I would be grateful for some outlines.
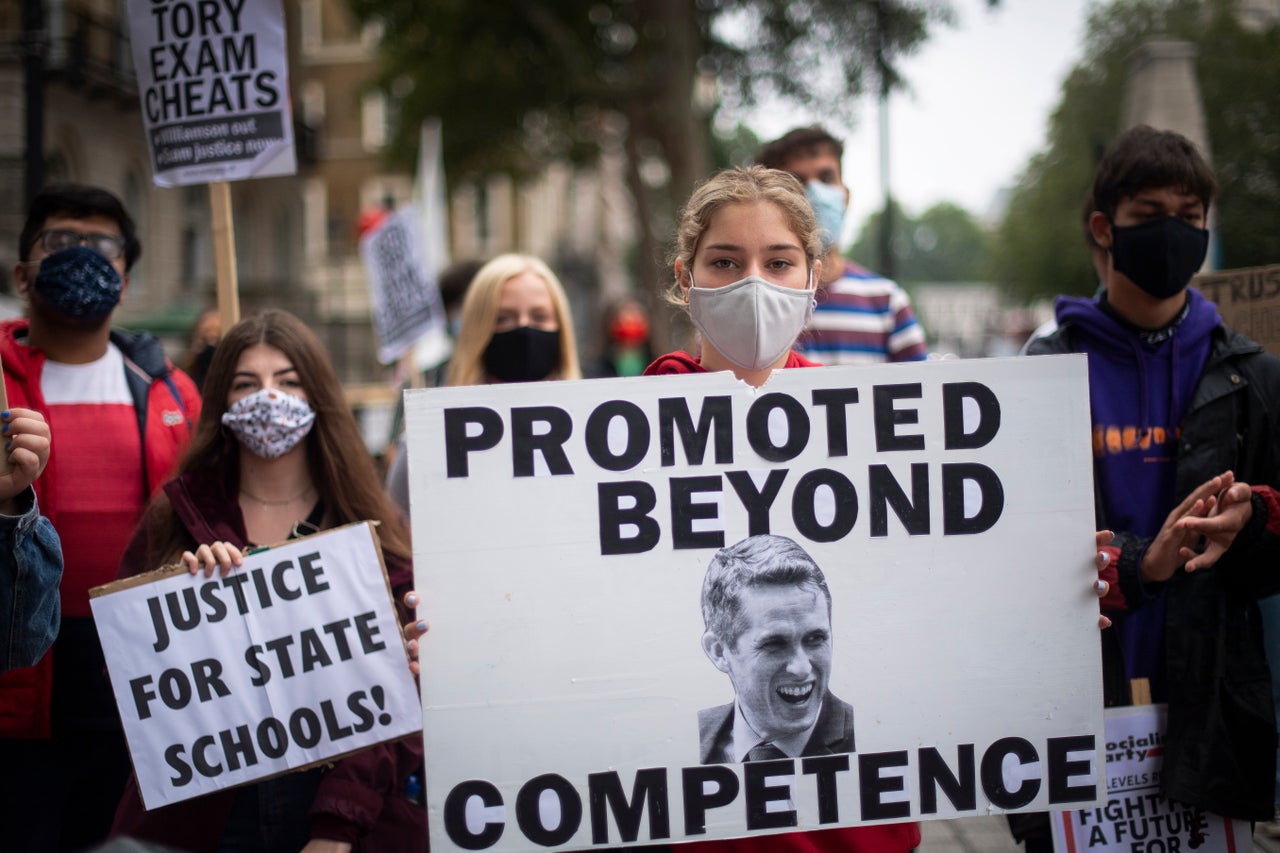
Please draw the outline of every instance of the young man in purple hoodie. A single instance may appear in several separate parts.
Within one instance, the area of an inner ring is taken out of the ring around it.
[[[1031,354],[1081,352],[1088,353],[1097,525],[1117,533],[1111,551],[1117,578],[1112,628],[1103,633],[1108,702],[1128,705],[1124,690],[1132,679],[1147,679],[1153,701],[1169,704],[1161,790],[1165,797],[1238,819],[1270,820],[1274,813],[1276,728],[1257,600],[1280,590],[1280,503],[1273,488],[1280,484],[1280,362],[1255,342],[1223,325],[1214,305],[1187,284],[1204,261],[1208,243],[1206,217],[1217,186],[1212,169],[1190,141],[1178,134],[1140,125],[1121,134],[1107,150],[1096,172],[1089,223],[1093,238],[1106,253],[1104,291],[1092,299],[1060,297],[1056,306],[1057,332],[1030,345]],[[1034,835],[1026,840],[1029,853],[1040,848]]]

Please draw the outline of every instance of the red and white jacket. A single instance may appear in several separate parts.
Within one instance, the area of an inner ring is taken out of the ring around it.
[[[124,356],[126,380],[136,411],[142,451],[138,470],[148,496],[156,492],[172,474],[189,441],[200,412],[200,396],[192,380],[168,362],[158,341],[151,335],[112,330],[111,340]],[[15,670],[0,676],[0,738],[49,738],[51,733],[52,651],[33,667]],[[29,408],[46,413],[47,407],[40,385],[46,356],[43,350],[25,344],[29,324],[24,318],[0,322],[0,358],[3,362],[5,385],[10,406]],[[58,528],[59,497],[52,474],[58,462],[58,443],[56,434],[53,438],[46,472],[34,483],[42,513]],[[119,561],[120,554],[96,555],[114,567]],[[93,483],[84,483],[83,488],[93,488]],[[144,507],[137,508],[139,518]]]

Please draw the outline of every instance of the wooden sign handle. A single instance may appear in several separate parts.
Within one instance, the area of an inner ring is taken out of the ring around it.
[[[6,411],[9,409],[3,371],[3,362],[0,360],[0,411]],[[0,452],[0,475],[8,474],[12,469],[9,459],[9,452]],[[0,448],[4,445],[0,442]]]
[[[221,333],[225,334],[240,318],[240,311],[238,295],[238,276],[236,263],[233,218],[228,181],[209,183],[216,278],[216,291]]]

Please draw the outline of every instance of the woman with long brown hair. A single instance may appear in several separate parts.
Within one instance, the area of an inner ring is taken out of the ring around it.
[[[176,475],[155,498],[122,559],[119,575],[124,578],[181,560],[192,573],[226,572],[242,563],[242,551],[357,521],[376,520],[389,579],[397,597],[411,586],[410,548],[403,522],[383,490],[335,372],[319,340],[304,323],[285,311],[269,310],[236,323],[218,343],[203,389],[203,408],[192,443]],[[145,812],[132,779],[117,814],[113,832],[190,850],[283,850],[424,849],[426,813],[403,797],[406,779],[421,767],[421,741],[415,737],[366,749],[340,760],[330,768],[300,771]],[[370,833],[394,825],[404,837],[386,849]]]

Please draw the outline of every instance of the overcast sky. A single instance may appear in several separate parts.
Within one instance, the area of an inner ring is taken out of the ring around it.
[[[1059,100],[1062,81],[1082,55],[1088,0],[1001,0],[999,7],[989,11],[986,0],[952,0],[958,19],[955,27],[937,27],[918,53],[902,62],[902,71],[912,91],[895,95],[890,102],[890,178],[894,196],[915,216],[938,201],[954,201],[982,218],[988,214],[999,190],[1012,186],[1031,155],[1044,148],[1048,117]],[[868,97],[859,110],[859,125],[851,132],[827,122],[829,129],[845,138],[844,177],[853,194],[847,233],[854,233],[869,213],[882,207],[883,192],[880,179],[878,112],[876,102]],[[808,123],[805,115],[774,110],[754,116],[747,122],[763,140],[775,138],[797,124]]]

